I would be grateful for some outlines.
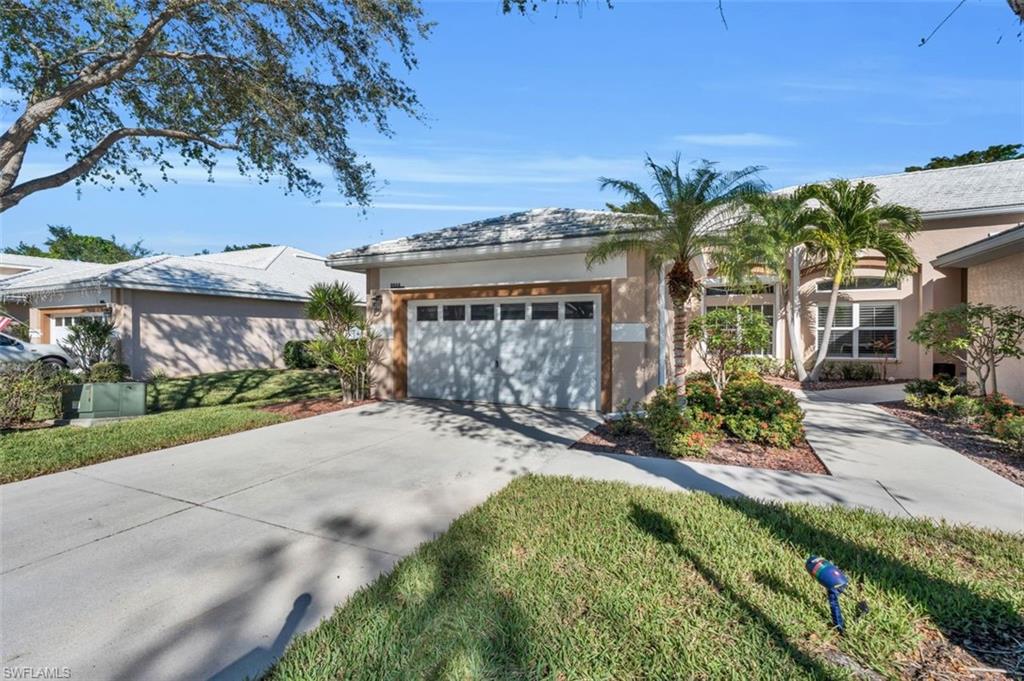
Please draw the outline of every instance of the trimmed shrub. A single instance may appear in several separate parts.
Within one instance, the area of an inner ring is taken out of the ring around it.
[[[642,402],[634,402],[627,399],[621,402],[618,408],[619,418],[607,420],[607,425],[612,433],[619,435],[631,434],[637,432],[643,424],[643,417],[641,413],[644,406]]]
[[[905,384],[904,391],[909,395],[914,395],[918,397],[922,397],[930,395],[939,396],[966,395],[970,393],[970,385],[953,380],[943,379],[938,380],[924,379],[912,379]]]
[[[753,416],[741,414],[731,414],[724,417],[725,427],[736,437],[747,442],[753,442],[758,439],[761,431],[760,426],[760,422]]]
[[[706,412],[713,412],[718,410],[718,399],[715,393],[714,386],[709,377],[693,374],[687,377],[686,386],[686,397],[688,406],[692,406]]]
[[[128,379],[130,374],[129,368],[126,364],[113,362],[97,362],[91,368],[88,373],[88,381],[92,383],[115,383],[124,381]]]
[[[993,433],[996,437],[1008,444],[1011,449],[1020,454],[1024,454],[1024,414],[1007,416],[996,423]]]
[[[1016,413],[1017,409],[1012,401],[1005,395],[1001,393],[995,393],[982,397],[978,400],[985,415],[993,418],[999,420]]]
[[[292,340],[285,343],[283,351],[283,360],[287,369],[314,369],[318,364],[310,351],[310,340]]]
[[[729,385],[723,395],[722,408],[726,428],[735,436],[744,440],[781,447],[790,447],[803,437],[802,422],[804,415],[793,393],[758,379],[751,381],[735,381]]]
[[[656,448],[667,454],[672,454],[677,434],[686,430],[687,420],[679,406],[677,393],[675,385],[669,384],[657,389],[654,395],[646,404],[646,415],[644,425]]]
[[[787,366],[776,358],[771,356],[755,356],[750,355],[732,358],[726,365],[727,372],[735,379],[750,375],[780,377],[786,373]]]
[[[41,418],[50,418],[60,415],[61,388],[75,381],[74,375],[68,370],[37,363],[27,364],[0,364],[0,385],[4,386],[0,393],[0,429],[17,427]]]
[[[879,377],[875,365],[863,362],[847,362],[842,365],[843,378],[847,380],[866,381],[875,380]]]

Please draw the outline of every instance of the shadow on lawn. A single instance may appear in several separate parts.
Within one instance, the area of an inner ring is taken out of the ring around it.
[[[205,406],[227,405],[245,401],[299,399],[321,396],[331,388],[337,387],[337,379],[329,375],[312,371],[304,372],[285,372],[269,369],[243,370],[198,375],[186,378],[156,380],[150,383],[147,392],[148,408],[152,411],[164,411]],[[246,393],[257,393],[247,397]]]
[[[1015,641],[1024,640],[1024,620],[1011,603],[979,594],[965,585],[933,576],[875,550],[850,541],[806,522],[783,507],[744,499],[719,499],[723,506],[741,513],[775,536],[779,542],[793,546],[804,555],[816,554],[826,556],[847,571],[888,591],[899,594],[923,610],[948,639],[967,648],[978,660],[992,667],[1006,670],[1011,676],[1019,672],[1022,659],[1015,659],[1011,649]],[[794,646],[770,616],[720,579],[698,554],[688,548],[680,538],[675,522],[658,512],[647,509],[633,502],[630,519],[637,528],[675,549],[681,557],[691,562],[707,582],[736,603],[765,628],[777,646],[808,672],[821,676],[830,675],[821,664]],[[788,588],[778,588],[763,576],[753,575],[754,579],[774,590],[793,595]]]

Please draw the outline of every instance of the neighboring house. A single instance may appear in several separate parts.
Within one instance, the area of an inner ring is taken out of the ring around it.
[[[1024,224],[940,255],[930,264],[942,272],[958,271],[961,280],[966,282],[966,300],[972,303],[1024,307]],[[1016,402],[1024,404],[1024,359],[1008,359],[998,366],[998,389]]]
[[[136,378],[159,372],[174,376],[237,369],[282,366],[282,347],[287,340],[311,338],[317,328],[303,313],[307,290],[316,282],[338,280],[346,283],[362,296],[366,284],[362,276],[326,268],[324,258],[286,245],[189,257],[158,255],[110,265],[0,254],[0,303],[14,316],[28,323],[33,341],[58,343],[83,317],[104,317],[113,321],[119,341],[121,357]]]
[[[381,367],[377,375],[377,393],[384,398],[425,397],[609,410],[625,399],[642,399],[671,374],[671,311],[659,275],[639,252],[587,269],[584,256],[591,245],[611,230],[629,228],[629,218],[607,212],[548,208],[513,214],[335,253],[327,259],[332,267],[366,274],[369,315],[384,339]],[[895,341],[892,375],[903,377],[929,376],[945,361],[907,341],[906,334],[923,312],[952,305],[966,298],[966,285],[959,269],[938,269],[932,262],[939,254],[1011,228],[1024,219],[1024,159],[965,167],[861,178],[878,185],[881,201],[902,203],[920,210],[925,228],[912,242],[921,264],[919,272],[892,288],[881,283],[883,263],[868,255],[859,264],[856,283],[842,294],[830,356],[839,361],[881,361],[870,341],[890,335]],[[788,356],[781,294],[771,281],[760,294],[738,294],[711,278],[700,306],[754,305],[772,321],[773,341],[767,351],[781,359]],[[817,304],[827,302],[828,291],[819,289],[822,273],[807,269],[802,283],[805,347],[809,357],[817,347]],[[704,277],[709,264],[695,261],[695,273]]]

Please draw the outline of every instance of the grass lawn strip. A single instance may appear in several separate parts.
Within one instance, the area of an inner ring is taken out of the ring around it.
[[[204,374],[191,377],[154,379],[147,387],[147,407],[150,412],[174,410],[187,408],[256,402],[283,402],[311,398],[340,396],[340,386],[336,375],[325,371],[257,369]]]
[[[267,677],[276,680],[451,678],[511,679],[712,678],[758,679],[895,677],[924,670],[925,677],[972,678],[976,667],[1006,668],[1017,663],[1013,640],[1024,638],[1024,538],[850,510],[720,499],[700,493],[678,494],[620,484],[530,476],[520,479],[453,523],[448,532],[400,562],[393,571],[359,592],[314,630],[296,640]],[[811,552],[829,557],[847,572],[853,582],[844,600],[848,622],[848,635],[841,637],[830,628],[824,590],[804,572],[803,562]],[[863,598],[871,609],[857,618],[854,604]]]
[[[247,406],[227,406],[184,410],[143,416],[136,419],[84,428],[68,426],[14,432],[0,435],[0,483],[7,483],[141,453],[274,424],[289,420],[286,416],[266,412]]]

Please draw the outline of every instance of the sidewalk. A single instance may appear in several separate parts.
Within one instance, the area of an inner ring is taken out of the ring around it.
[[[902,385],[881,386],[802,393],[795,391],[806,413],[805,423],[808,441],[833,475],[825,476],[673,460],[567,450],[548,461],[538,472],[649,485],[673,491],[698,490],[727,497],[742,496],[773,501],[792,501],[870,509],[896,516],[924,517],[997,530],[1024,533],[1024,489],[938,443],[870,403],[901,400]]]

